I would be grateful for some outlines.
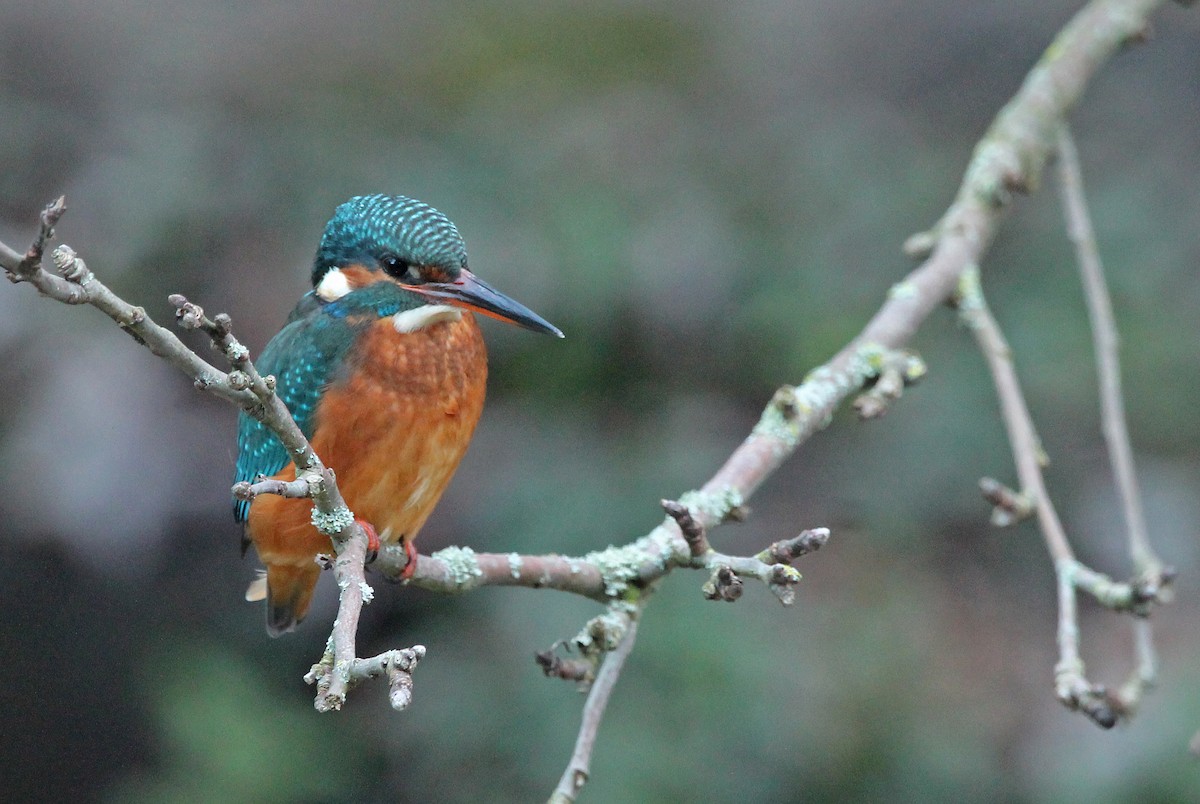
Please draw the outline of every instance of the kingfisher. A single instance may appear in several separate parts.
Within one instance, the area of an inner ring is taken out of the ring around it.
[[[260,374],[275,376],[276,390],[321,459],[334,470],[344,499],[368,533],[373,549],[381,543],[401,543],[409,559],[402,577],[410,577],[416,565],[415,537],[427,520],[464,455],[483,409],[487,371],[486,348],[473,312],[562,338],[561,331],[531,310],[488,285],[469,271],[464,241],[449,217],[423,202],[403,196],[372,195],[353,198],[338,207],[327,224],[316,253],[311,276],[313,289],[305,294],[256,361]],[[243,552],[252,542],[266,574],[249,587],[247,600],[266,600],[267,630],[273,637],[293,629],[306,615],[321,571],[315,556],[332,551],[331,540],[313,527],[311,500],[262,495],[251,501],[235,500],[234,518],[244,525]],[[264,425],[242,412],[239,422],[236,480],[253,482],[262,477],[293,480],[296,470],[283,445]]]

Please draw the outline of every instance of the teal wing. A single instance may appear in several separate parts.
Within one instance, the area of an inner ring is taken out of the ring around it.
[[[267,345],[255,363],[260,375],[275,375],[277,393],[297,422],[305,436],[312,439],[314,430],[314,414],[322,393],[335,377],[360,328],[352,327],[334,305],[323,304],[310,293],[301,300],[284,327]],[[286,448],[265,425],[243,412],[239,415],[238,448],[235,482],[246,481],[253,482],[260,476],[271,476],[282,470],[290,461]],[[235,500],[233,506],[234,517],[239,523],[247,520],[250,505],[249,501]]]

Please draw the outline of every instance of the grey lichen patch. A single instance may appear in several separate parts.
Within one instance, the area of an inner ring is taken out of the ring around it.
[[[859,345],[850,360],[848,370],[851,376],[851,387],[860,387],[869,379],[878,376],[886,365],[891,352],[884,346],[875,342],[868,341]]]
[[[905,351],[903,354],[903,368],[902,373],[905,384],[911,384],[918,381],[928,373],[928,369],[927,365],[919,355],[911,351]]]
[[[373,588],[365,581],[359,581],[359,590],[364,604],[368,604],[373,600],[374,594]]]
[[[866,364],[863,357],[856,355],[847,370],[836,371],[826,364],[809,373],[804,382],[797,390],[797,397],[802,412],[808,417],[818,411],[823,412],[824,418],[828,419],[837,403],[853,390],[861,385],[867,373]]]
[[[226,349],[226,358],[232,363],[236,364],[243,363],[248,360],[250,356],[249,349],[240,343],[232,343]]]
[[[619,597],[627,591],[630,582],[639,577],[641,569],[651,557],[636,543],[620,547],[610,547],[605,550],[590,553],[582,557],[584,561],[596,567],[599,571],[603,580],[606,595],[614,598]]]
[[[836,404],[855,388],[862,385],[863,378],[856,376],[865,364],[856,356],[850,371],[836,371],[828,365],[819,366],[808,374],[801,385],[792,389],[790,405],[782,404],[782,398],[785,389],[780,389],[754,428],[755,435],[777,439],[786,448],[794,447],[799,440],[801,433],[813,424],[814,415],[820,414],[821,418],[816,424],[820,427],[826,426],[831,419],[832,411]]]
[[[980,200],[992,206],[1003,206],[1011,200],[1010,186],[1014,181],[1013,177],[1021,176],[1024,172],[1023,167],[1016,151],[1009,143],[1000,141],[998,137],[988,136],[976,148],[967,171],[967,184]]]
[[[919,292],[915,284],[911,281],[905,280],[892,285],[887,294],[887,298],[900,300],[905,299],[913,299],[919,297]]]
[[[507,555],[507,560],[511,577],[518,580],[521,576],[521,572],[523,561],[522,557],[518,554],[514,552]]]
[[[636,605],[618,602],[610,605],[607,612],[589,620],[572,641],[582,655],[589,656],[613,650],[618,646],[627,632],[630,618],[636,614]]]
[[[353,524],[354,518],[350,509],[344,506],[339,507],[327,513],[321,511],[314,506],[311,513],[311,521],[314,527],[321,533],[331,537],[339,535],[345,528]]]
[[[639,539],[634,543],[655,566],[664,569],[676,563],[685,561],[689,554],[688,549],[676,536],[674,531],[661,524],[645,536]]]
[[[767,407],[753,429],[753,435],[769,439],[782,445],[785,450],[795,446],[799,439],[802,420],[795,389],[789,386],[785,388],[790,392],[791,399],[785,403],[779,398],[785,393],[785,389],[780,389],[771,403]]]
[[[726,486],[715,491],[707,492],[696,490],[690,491],[680,496],[678,502],[686,507],[694,516],[698,516],[704,521],[710,523],[721,523],[729,516],[731,511],[744,505],[745,501],[742,492],[732,487]]]
[[[959,277],[955,295],[955,303],[959,312],[960,319],[968,326],[975,326],[974,314],[984,309],[986,304],[982,291],[978,266],[972,263],[964,267]]]
[[[446,565],[449,576],[448,580],[457,587],[464,588],[477,578],[482,577],[483,572],[479,565],[475,552],[470,547],[459,547],[451,546],[432,554],[431,558],[439,560]]]

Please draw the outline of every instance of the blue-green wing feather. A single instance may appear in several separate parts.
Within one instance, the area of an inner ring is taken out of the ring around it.
[[[314,414],[322,393],[339,371],[345,355],[361,328],[351,326],[336,305],[324,304],[310,293],[300,301],[282,330],[269,342],[255,364],[261,375],[275,375],[276,392],[292,414],[305,436],[312,439],[314,430]],[[259,475],[268,476],[276,474],[291,461],[284,446],[266,426],[243,412],[239,415],[238,456],[235,481],[254,481]],[[235,520],[245,523],[249,512],[250,502],[238,500],[233,505]]]

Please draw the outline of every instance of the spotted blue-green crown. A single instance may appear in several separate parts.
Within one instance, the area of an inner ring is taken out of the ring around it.
[[[355,197],[339,206],[325,228],[315,259],[312,278],[314,288],[326,273],[333,268],[354,263],[372,265],[387,253],[407,262],[423,265],[435,265],[456,271],[467,267],[467,256],[464,242],[456,227],[443,213],[420,201],[402,196],[372,195]]]

